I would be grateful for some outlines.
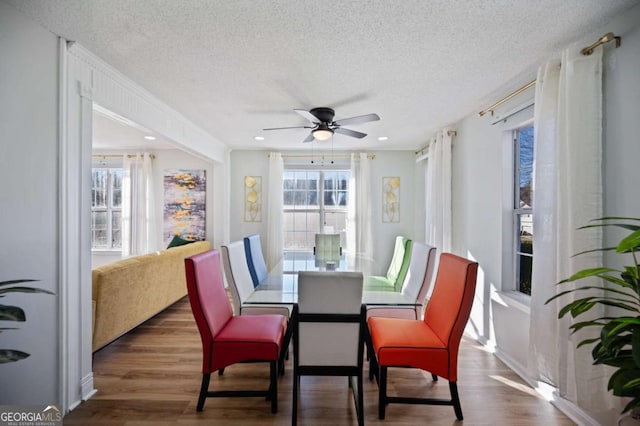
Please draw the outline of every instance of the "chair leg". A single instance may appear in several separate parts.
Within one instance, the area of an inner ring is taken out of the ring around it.
[[[358,402],[357,412],[358,418],[358,426],[364,426],[364,408],[363,385],[363,375],[361,370],[358,378],[357,386],[358,396],[357,400]]]
[[[455,382],[449,382],[449,384],[451,395],[453,405],[456,417],[459,420],[463,420],[463,416],[457,388],[457,383]]]
[[[292,407],[292,425],[295,426],[297,425],[297,412],[298,396],[299,378],[300,377],[296,375],[295,367],[294,370],[293,386]]]
[[[222,376],[224,372],[224,368],[222,368],[218,370],[218,376]]]
[[[385,418],[386,401],[387,371],[387,366],[380,366],[379,371],[379,398],[378,402],[379,406],[379,419],[382,420]]]
[[[278,361],[270,361],[270,378],[271,382],[269,391],[271,400],[271,409],[272,413],[277,413],[278,404],[277,387],[278,365]]]
[[[434,381],[438,381],[438,376],[432,373],[431,376],[432,376],[432,380]]]
[[[203,375],[200,392],[197,405],[197,410],[198,412],[202,411],[204,404],[208,391],[209,384],[210,378],[210,374],[208,373]]]

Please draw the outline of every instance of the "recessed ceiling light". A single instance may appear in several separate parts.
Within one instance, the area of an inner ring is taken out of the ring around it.
[[[147,135],[143,137],[145,138],[143,139],[150,140],[156,140],[156,137],[155,136]]]
[[[253,138],[257,141],[263,141],[265,138],[262,136],[256,136]]]
[[[379,139],[377,140],[381,141],[385,141],[389,139],[387,136],[381,136],[377,138]]]

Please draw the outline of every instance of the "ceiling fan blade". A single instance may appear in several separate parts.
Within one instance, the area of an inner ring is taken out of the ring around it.
[[[332,129],[334,132],[361,139],[362,138],[364,138],[368,134],[355,131],[349,129],[345,129],[340,127]]]
[[[268,128],[262,129],[263,131],[272,130],[292,129],[297,129],[304,128],[311,129],[314,127],[310,126],[293,126],[291,127],[284,127],[272,128]]]
[[[339,126],[345,125],[349,125],[368,122],[381,120],[377,114],[365,114],[367,115],[358,116],[339,120],[332,123]]]
[[[315,139],[313,135],[313,133],[310,133],[304,141],[303,139],[303,143],[306,143],[311,142]]]
[[[312,123],[318,123],[320,120],[315,116],[308,111],[307,110],[299,109],[294,109],[294,111],[295,111],[303,117]]]

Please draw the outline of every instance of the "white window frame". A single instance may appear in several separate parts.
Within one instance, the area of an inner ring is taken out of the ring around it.
[[[345,190],[347,193],[347,203],[344,207],[332,206],[329,207],[325,206],[324,194],[325,194],[324,184],[325,180],[325,173],[330,172],[343,172],[348,174],[347,183],[349,179],[351,171],[347,168],[333,168],[297,167],[293,166],[291,167],[285,167],[285,172],[289,171],[300,172],[315,172],[319,173],[318,188],[318,206],[311,208],[288,208],[283,199],[283,214],[294,213],[318,214],[319,222],[319,233],[324,232],[326,223],[326,217],[328,213],[342,213],[346,215],[348,211],[349,193],[348,184]],[[297,250],[285,249],[285,253],[292,252],[300,252]],[[283,197],[286,190],[283,186]],[[303,250],[310,253],[313,250]],[[346,245],[346,237],[345,242]]]
[[[533,128],[533,122],[519,127],[512,130],[513,158],[513,175],[512,179],[513,185],[512,218],[512,239],[513,243],[512,250],[512,269],[513,273],[512,277],[513,287],[513,291],[517,294],[529,298],[531,295],[521,291],[520,286],[520,256],[530,257],[533,260],[533,253],[527,253],[517,249],[520,245],[521,222],[520,218],[527,215],[531,215],[531,223],[533,223],[533,206],[523,207],[519,206],[520,196],[520,184],[519,182],[521,173],[520,166],[520,143],[519,139],[520,131],[527,128]],[[532,175],[532,185],[533,183],[533,173]]]
[[[91,222],[91,248],[93,252],[102,252],[106,251],[111,252],[122,252],[122,246],[113,246],[114,241],[113,234],[113,214],[119,212],[122,218],[122,207],[113,207],[113,176],[114,172],[123,172],[122,167],[113,167],[105,165],[94,165],[92,168],[92,198],[94,189],[93,184],[93,174],[95,170],[107,170],[107,179],[106,192],[105,196],[107,201],[106,207],[95,207],[92,205],[91,209],[92,217],[94,212],[107,212],[107,217],[106,221],[107,229],[107,247],[95,247],[94,236],[93,219]],[[122,232],[122,222],[121,220],[120,228],[120,232]],[[122,235],[120,240],[122,243]]]

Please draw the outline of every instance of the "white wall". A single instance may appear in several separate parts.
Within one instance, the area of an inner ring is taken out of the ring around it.
[[[457,136],[454,140],[453,153],[453,248],[456,253],[476,259],[480,266],[475,300],[469,330],[476,332],[480,340],[496,346],[496,354],[522,375],[526,375],[529,334],[529,316],[527,307],[505,294],[514,286],[510,270],[509,239],[503,239],[503,228],[509,225],[510,219],[505,219],[503,192],[511,180],[510,170],[502,167],[510,150],[504,148],[509,142],[504,131],[531,118],[531,111],[525,111],[507,122],[491,125],[491,116],[479,117],[475,114],[465,118],[456,125]],[[605,46],[604,65],[604,128],[603,151],[605,214],[638,217],[640,210],[640,199],[637,195],[637,164],[640,157],[640,121],[638,117],[640,106],[640,4],[584,39],[585,47],[609,30],[622,37],[622,47],[616,50],[612,42]],[[585,413],[600,424],[614,424],[618,412],[605,413]],[[535,78],[535,68],[522,78],[523,84]],[[515,100],[511,106],[519,104]]]
[[[25,278],[37,279],[35,286],[59,293],[58,266],[58,149],[58,38],[6,4],[0,1],[0,130],[0,198],[3,247],[0,253],[0,281]],[[0,364],[0,404],[60,404],[58,397],[59,340],[58,329],[58,296],[34,294],[10,294],[2,299],[2,304],[22,307],[26,315],[26,323],[0,322],[0,327],[16,327],[20,329],[1,332],[0,349],[15,349],[30,353],[28,358],[12,363]]]
[[[373,254],[377,270],[372,273],[381,274],[385,273],[391,259],[396,235],[403,235],[424,242],[424,175],[422,166],[416,165],[414,151],[383,151],[377,153],[372,162],[371,172],[372,228],[374,239]],[[268,201],[266,197],[268,185],[268,153],[264,151],[244,151],[240,150],[231,152],[230,201],[231,232],[229,237],[234,241],[250,234],[257,233],[261,234],[264,246],[267,232],[267,221],[266,212]],[[248,175],[263,177],[263,221],[258,223],[243,221],[243,178]],[[400,204],[400,223],[382,223],[382,177],[399,176],[401,181]],[[337,160],[349,167],[349,159],[341,159]],[[308,159],[297,161],[308,168]],[[316,164],[320,163],[321,154],[317,153]]]

